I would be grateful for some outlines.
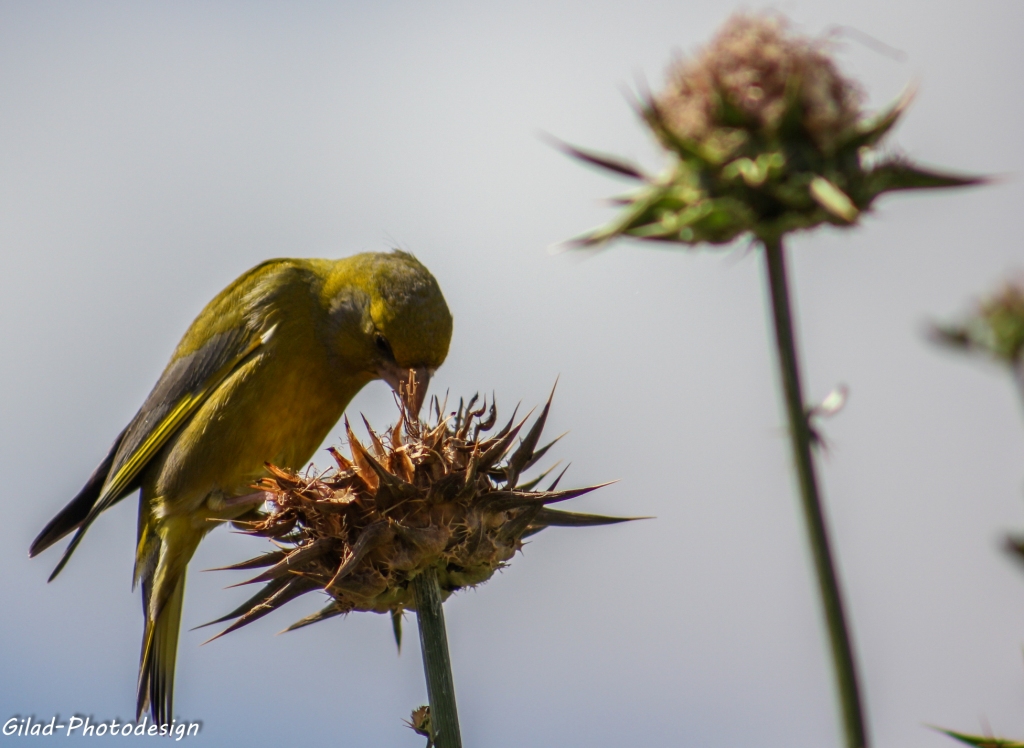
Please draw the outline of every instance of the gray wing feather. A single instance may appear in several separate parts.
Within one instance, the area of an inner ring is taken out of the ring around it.
[[[197,393],[212,376],[244,352],[246,344],[254,334],[244,326],[214,336],[198,350],[171,363],[166,369],[143,405],[123,433],[112,459],[108,455],[110,466],[103,480],[115,475],[184,396]],[[65,566],[91,524],[99,514],[132,493],[140,486],[138,477],[116,495],[109,495],[97,502],[102,493],[97,491],[92,499],[95,503],[76,525],[63,528],[64,535],[77,527],[77,531],[48,580],[55,578]]]

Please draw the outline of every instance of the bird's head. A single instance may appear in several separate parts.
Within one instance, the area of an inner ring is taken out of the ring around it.
[[[399,394],[412,415],[418,414],[424,400],[430,377],[446,358],[452,333],[452,317],[439,286],[432,274],[410,254],[398,250],[388,253],[364,253],[330,263],[326,270],[322,298],[328,312],[328,347],[346,372],[357,372],[370,379],[382,378]]]

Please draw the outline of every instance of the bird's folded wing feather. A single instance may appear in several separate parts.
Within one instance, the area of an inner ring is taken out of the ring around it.
[[[236,369],[257,353],[273,334],[274,327],[258,332],[245,325],[222,331],[214,335],[200,348],[171,362],[147,399],[124,433],[113,460],[107,479],[95,504],[83,521],[50,578],[55,577],[60,572],[91,523],[98,515],[136,488],[143,469],[177,431],[186,424],[199,407]]]

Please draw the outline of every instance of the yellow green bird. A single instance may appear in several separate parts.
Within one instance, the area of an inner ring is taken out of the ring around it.
[[[266,463],[298,469],[307,463],[357,392],[373,379],[384,379],[418,414],[431,375],[447,356],[453,320],[438,284],[429,271],[411,255],[396,250],[390,253],[365,253],[342,259],[278,259],[264,262],[242,275],[213,299],[190,326],[151,393],[77,496],[45,527],[29,549],[33,557],[68,534],[77,531],[50,578],[59,573],[93,521],[104,510],[141,488],[134,580],[142,585],[145,622],[137,696],[137,717],[148,708],[158,725],[171,720],[175,663],[187,564],[204,535],[222,521],[234,519],[254,506],[252,484],[264,475]]]

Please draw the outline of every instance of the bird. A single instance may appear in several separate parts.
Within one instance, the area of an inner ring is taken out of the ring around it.
[[[262,503],[262,494],[254,493],[253,484],[266,474],[267,464],[296,469],[308,462],[354,396],[368,383],[379,378],[390,384],[409,414],[419,414],[431,376],[446,358],[452,333],[452,316],[436,279],[412,254],[398,251],[358,254],[341,259],[271,259],[245,272],[210,301],[189,327],[150,394],[78,494],[42,530],[29,549],[32,557],[75,532],[48,581],[58,576],[91,525],[103,511],[139,490],[138,536],[132,587],[141,584],[145,620],[137,688],[137,719],[148,710],[156,724],[167,724],[173,716],[174,675],[187,565],[202,538],[218,524],[241,517]]]

